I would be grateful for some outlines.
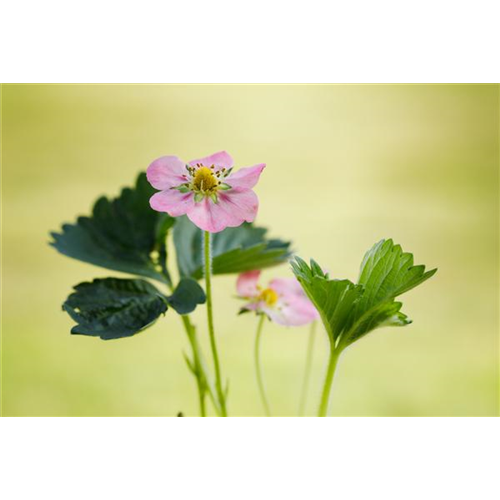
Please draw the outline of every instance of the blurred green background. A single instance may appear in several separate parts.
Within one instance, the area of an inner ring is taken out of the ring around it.
[[[363,254],[378,239],[390,237],[415,254],[416,263],[440,268],[436,277],[403,297],[404,310],[415,322],[406,328],[377,330],[348,350],[340,361],[333,389],[331,415],[497,415],[499,411],[499,346],[498,337],[499,273],[498,213],[499,193],[499,86],[452,85],[374,85],[244,86],[8,85],[2,87],[2,205],[3,211],[2,410],[4,416],[116,416],[197,414],[196,388],[180,353],[188,347],[179,317],[170,312],[144,333],[128,339],[107,341],[68,334],[73,323],[60,307],[74,283],[117,274],[61,256],[48,246],[48,232],[88,211],[99,194],[116,195],[122,186],[132,184],[138,172],[159,156],[174,153],[187,161],[226,148],[240,167],[266,161],[267,167],[256,189],[261,202],[257,222],[270,228],[272,235],[292,239],[299,256],[313,257],[335,277],[355,280]],[[215,320],[224,375],[230,378],[229,412],[234,416],[262,415],[254,376],[252,350],[257,319],[251,315],[236,316],[240,303],[234,298],[235,276],[215,278]],[[263,362],[272,408],[276,415],[294,415],[297,409],[309,328],[283,328],[267,323],[263,336]],[[307,413],[316,411],[327,354],[327,337],[322,330],[317,338]],[[194,314],[207,355],[208,349],[204,307]],[[264,272],[263,280],[290,275],[287,264]]]

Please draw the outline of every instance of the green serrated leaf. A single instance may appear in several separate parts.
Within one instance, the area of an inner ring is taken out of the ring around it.
[[[398,326],[404,326],[412,322],[400,310],[402,303],[394,302],[395,298],[414,288],[434,275],[437,269],[425,272],[425,266],[421,265],[414,266],[413,254],[403,252],[400,245],[396,245],[390,239],[378,241],[365,255],[361,265],[359,283],[364,289],[364,293],[356,305],[349,328],[349,333],[342,342],[347,346],[376,328],[387,325]]]
[[[79,284],[65,302],[62,308],[79,324],[72,328],[72,333],[99,337],[105,340],[127,337],[138,333],[152,324],[170,306],[180,315],[188,314],[195,310],[198,304],[203,304],[206,299],[204,291],[195,280],[187,278],[181,279],[173,294],[167,297],[157,290],[152,284],[140,279],[129,279],[105,278]]]
[[[311,269],[319,276],[324,277],[324,275],[323,271],[317,262],[313,259],[310,260]]]
[[[64,224],[60,233],[52,232],[53,241],[49,243],[60,253],[79,260],[112,270],[148,277],[170,284],[170,278],[166,265],[166,235],[176,220],[164,213],[156,212],[150,208],[149,199],[156,192],[147,181],[145,173],[141,173],[138,177],[135,188],[124,188],[119,197],[114,199],[102,197],[94,204],[91,217],[79,217],[74,224]]]
[[[97,336],[104,340],[116,339],[135,335],[155,322],[157,318],[167,310],[167,298],[160,293],[154,286],[144,280],[132,279],[105,278],[82,283],[74,287],[74,291],[63,304],[63,308],[78,324],[72,328],[71,333],[92,336]]]
[[[321,267],[314,262],[310,267],[301,259],[297,257],[294,263],[292,261],[292,269],[296,277],[307,295],[318,311],[327,331],[334,343],[338,340],[347,327],[354,305],[363,292],[363,287],[358,285],[354,285],[350,280],[331,280],[326,278],[323,273]]]
[[[413,254],[403,252],[400,245],[394,245],[393,240],[382,240],[373,246],[364,256],[360,271],[359,283],[365,287],[366,291],[363,301],[364,310],[373,305],[398,296],[408,291],[422,283],[434,275],[437,269],[426,272],[424,265],[413,266]]]
[[[331,280],[323,272],[321,267],[313,259],[310,266],[297,256],[291,264],[292,270],[320,314],[333,345],[343,349],[376,328],[387,326],[404,326],[412,322],[401,310],[402,304],[394,301],[396,297],[422,283],[435,274],[436,269],[426,272],[424,266],[413,266],[413,254],[404,253],[399,245],[395,245],[391,240],[382,240],[367,252],[362,262],[359,282],[357,286],[348,280]]]
[[[194,279],[186,278],[182,278],[176,288],[174,292],[167,300],[169,305],[178,313],[182,315],[188,314],[195,310],[198,304],[205,304],[206,298],[204,291],[198,283]]]
[[[286,261],[290,255],[289,251],[290,243],[266,238],[267,229],[257,227],[247,223],[235,228],[228,228],[221,232],[212,235],[212,248],[213,260],[212,265],[214,274],[227,274],[238,273],[250,270],[261,269],[277,265]],[[203,274],[202,267],[202,231],[189,221],[186,216],[178,218],[173,233],[178,265],[181,276],[190,277],[201,280]]]
[[[373,307],[364,314],[360,314],[359,308],[353,315],[354,322],[347,330],[342,339],[342,346],[347,346],[358,340],[365,335],[380,327],[389,326],[406,326],[412,322],[405,314],[400,312],[402,306],[401,302],[387,301],[389,302],[383,302]]]

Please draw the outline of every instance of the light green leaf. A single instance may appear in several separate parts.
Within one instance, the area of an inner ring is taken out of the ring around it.
[[[393,302],[395,298],[419,285],[434,275],[437,269],[425,272],[425,266],[421,265],[414,266],[413,254],[403,252],[400,245],[396,245],[389,239],[378,242],[366,253],[361,264],[359,282],[364,287],[364,293],[356,305],[355,311],[351,318],[350,331],[342,343],[348,345],[376,328],[389,324],[395,326],[403,326],[412,322],[400,310],[402,304]]]
[[[229,274],[270,267],[284,262],[290,257],[289,249],[290,243],[279,240],[266,238],[267,229],[257,227],[247,223],[235,228],[228,228],[221,232],[212,235],[212,251],[213,259],[212,266],[214,274]],[[177,218],[173,233],[178,265],[181,276],[190,277],[201,280],[203,274],[202,267],[202,231],[189,221],[188,217]]]
[[[372,307],[364,313],[361,313],[360,306],[361,299],[356,305],[353,311],[350,320],[346,326],[346,331],[341,340],[341,346],[346,347],[370,332],[380,327],[389,326],[405,326],[413,322],[405,314],[400,312],[402,306],[402,302],[386,301]]]
[[[403,252],[400,246],[395,244],[390,240],[382,240],[367,252],[362,262],[359,282],[356,286],[348,280],[331,280],[314,260],[309,267],[302,259],[297,257],[292,264],[293,271],[308,296],[318,310],[334,346],[343,349],[374,329],[385,326],[404,326],[412,322],[401,310],[402,302],[395,302],[396,297],[424,282],[435,274],[436,269],[426,272],[424,266],[413,266],[413,254]]]
[[[363,300],[363,309],[367,309],[372,305],[396,297],[417,286],[433,276],[437,270],[436,269],[426,272],[424,265],[413,266],[413,254],[403,252],[400,245],[394,245],[393,240],[382,240],[376,244],[365,254],[360,271],[359,284],[363,285],[366,291]]]
[[[112,199],[102,197],[94,204],[91,217],[79,217],[74,224],[64,224],[60,233],[55,232],[51,233],[53,240],[50,244],[59,252],[75,259],[113,270],[155,279],[170,285],[170,278],[166,265],[166,237],[175,220],[166,214],[152,210],[148,201],[155,191],[149,184],[144,173],[140,173],[135,188],[124,188],[118,198]]]
[[[291,264],[294,273],[307,295],[318,311],[328,333],[335,343],[341,336],[348,324],[349,317],[352,312],[354,303],[357,301],[363,292],[363,286],[355,285],[349,280],[329,280],[318,264],[312,261],[310,267],[300,257],[295,257]]]

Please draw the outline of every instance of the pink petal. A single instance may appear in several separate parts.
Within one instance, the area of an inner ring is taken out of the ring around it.
[[[219,193],[219,199],[218,203],[214,203],[210,198],[206,198],[202,201],[194,204],[187,212],[188,218],[196,225],[203,230],[213,233],[219,232],[228,227],[235,227],[239,226],[244,222],[253,222],[257,213],[258,205],[258,197],[251,191],[244,191],[240,192],[231,190],[225,193]]]
[[[236,286],[238,295],[242,297],[253,297],[257,296],[259,292],[257,287],[258,279],[262,271],[258,270],[241,273],[238,277]]]
[[[319,315],[317,311],[308,299],[296,299],[296,301],[289,301],[286,303],[280,301],[272,308],[265,308],[264,312],[270,317],[270,319],[278,324],[286,326],[302,326],[310,323],[318,319]]]
[[[194,204],[187,213],[188,218],[198,227],[204,231],[207,231],[213,233],[219,232],[229,226],[232,221],[231,217],[222,209],[209,198],[206,198],[201,201]]]
[[[293,278],[275,278],[269,283],[269,287],[275,291],[279,295],[285,297],[306,297],[306,295],[297,279]]]
[[[257,195],[252,190],[245,190],[241,191],[229,190],[228,192],[219,192],[219,201],[218,205],[228,213],[232,217],[234,224],[230,227],[235,227],[240,225],[244,222],[253,222],[257,214],[259,203]],[[240,221],[236,223],[237,219]]]
[[[229,175],[224,181],[233,188],[250,189],[254,187],[258,181],[261,173],[266,165],[264,164],[260,164],[251,167],[247,167],[239,169],[236,173]]]
[[[195,166],[198,164],[208,167],[215,165],[219,169],[223,168],[230,169],[233,165],[233,160],[231,156],[225,151],[221,151],[206,157],[190,161],[188,165]]]
[[[162,190],[177,186],[187,181],[187,173],[184,162],[175,156],[164,156],[151,163],[147,170],[147,178],[149,182],[154,188]]]
[[[173,217],[183,215],[194,206],[194,197],[193,193],[182,193],[175,189],[168,189],[154,194],[150,199],[150,206],[155,210],[161,212],[166,212]]]

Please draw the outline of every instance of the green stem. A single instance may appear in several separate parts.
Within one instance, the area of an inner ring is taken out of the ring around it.
[[[341,352],[341,349],[335,349],[334,343],[331,342],[330,356],[326,375],[322,393],[320,405],[318,413],[318,417],[323,417],[327,416],[328,409],[330,396],[331,388],[336,367],[339,356]]]
[[[189,315],[181,315],[184,327],[188,338],[190,342],[193,354],[193,360],[195,371],[195,377],[197,382],[200,410],[200,416],[206,416],[205,397],[207,389],[216,411],[220,416],[220,409],[217,401],[215,397],[215,392],[210,381],[208,374],[208,370],[204,362],[201,348],[197,339],[195,326],[191,322]],[[174,290],[173,284],[169,281],[167,285],[172,293]]]
[[[254,356],[255,362],[255,367],[258,386],[261,399],[263,405],[267,416],[271,416],[270,409],[266,394],[265,387],[262,374],[260,360],[260,340],[264,322],[266,317],[264,314],[261,314],[258,325],[255,340]]]
[[[203,354],[197,338],[194,325],[191,325],[193,332],[193,352],[196,352],[199,364],[199,368],[203,378],[203,382],[205,386],[205,391],[207,391],[210,398],[218,415],[221,415],[221,409],[216,396],[216,392],[211,378],[209,370],[204,360]]]
[[[221,373],[219,360],[216,343],[213,320],[212,294],[211,291],[211,248],[210,233],[205,230],[204,237],[204,257],[207,306],[207,318],[211,349],[214,363],[215,373],[215,383],[222,416],[227,416],[225,396],[222,386]]]
[[[309,385],[310,376],[312,364],[314,343],[315,339],[315,334],[317,321],[312,322],[309,334],[305,368],[300,401],[299,406],[299,410],[298,415],[303,417],[304,413],[306,404]]]
[[[208,370],[204,362],[201,347],[198,342],[195,328],[192,324],[188,315],[181,316],[188,338],[190,342],[193,354],[193,362],[197,384],[201,416],[206,416],[205,398],[207,391],[216,411],[220,415],[220,408],[216,397],[215,396],[215,392],[209,377]]]
[[[205,393],[204,389],[200,386],[200,382],[201,384],[200,378],[197,377],[199,394],[199,398],[200,414],[201,417],[206,417],[205,397]]]

